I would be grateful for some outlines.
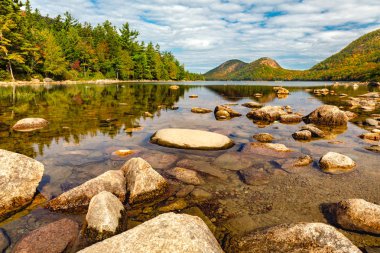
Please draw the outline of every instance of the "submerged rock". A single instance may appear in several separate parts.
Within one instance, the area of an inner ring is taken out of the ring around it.
[[[311,123],[319,125],[338,126],[343,126],[347,125],[348,121],[348,118],[345,112],[341,111],[338,107],[330,105],[324,105],[319,107],[308,115],[303,118],[304,122],[307,123]]]
[[[14,253],[22,253],[26,252],[35,253],[44,253],[49,252],[53,253],[70,252],[72,249],[77,239],[79,232],[79,227],[77,223],[69,219],[65,218],[60,220],[59,220],[41,227],[31,232],[20,240],[16,245],[13,250]]]
[[[240,117],[242,114],[234,110],[228,106],[224,105],[218,105],[214,110],[214,114],[217,120],[218,119],[229,119],[235,117]]]
[[[342,228],[350,230],[354,230],[364,232],[376,234],[380,235],[380,206],[366,201],[362,199],[348,199],[339,202],[336,207],[335,213],[337,222]]]
[[[36,192],[36,189],[42,178],[44,171],[44,165],[41,163],[33,159],[23,155],[0,149],[0,189],[1,187],[0,196],[0,221],[31,202]]]
[[[153,199],[158,196],[162,195],[165,191],[168,185],[166,181],[159,173],[154,170],[148,162],[141,158],[132,158],[123,165],[121,169],[124,173],[127,183],[127,188],[130,193],[129,198],[129,203],[141,202]]]
[[[311,140],[312,136],[312,133],[308,130],[302,130],[300,131],[296,131],[296,132],[292,134],[292,137],[296,140]]]
[[[288,155],[292,150],[288,148],[283,144],[273,143],[261,143],[253,142],[245,145],[242,151],[244,153],[251,153],[268,156],[278,157],[282,158],[288,156]]]
[[[165,206],[159,208],[158,211],[163,212],[168,212],[180,210],[184,209],[188,206],[187,202],[183,199],[181,198]]]
[[[265,106],[261,108],[256,110],[253,110],[247,114],[247,117],[254,120],[259,121],[273,122],[280,119],[281,115],[284,115],[288,113],[286,112],[285,112],[281,106]]]
[[[306,130],[310,131],[313,137],[317,137],[322,138],[326,136],[324,132],[318,128],[310,124],[306,125],[305,125],[301,127],[301,130]]]
[[[260,169],[252,168],[247,168],[249,169],[240,170],[238,173],[243,182],[249,185],[264,185],[269,183],[270,175],[268,172],[261,168]]]
[[[345,253],[362,253],[359,249],[342,234],[333,227],[329,225],[321,223],[297,223],[293,224],[285,224],[276,226],[260,231],[250,233],[243,236],[237,236],[231,240],[228,251],[230,252],[249,253],[270,253],[274,252],[289,253],[297,252],[301,253],[314,252]]]
[[[27,132],[36,130],[41,129],[47,126],[48,125],[48,121],[42,118],[25,118],[16,122],[16,123],[12,128],[13,130],[23,132]]]
[[[254,101],[250,101],[252,102],[248,102],[241,105],[248,108],[260,108],[264,106],[260,103]]]
[[[319,164],[322,170],[325,172],[333,174],[338,174],[346,172],[353,170],[356,165],[356,164],[350,157],[334,152],[328,152],[320,159]]]
[[[218,157],[214,160],[213,164],[219,168],[236,171],[242,169],[252,166],[253,162],[252,158],[244,155],[239,152],[226,152]]]
[[[65,210],[69,211],[79,209],[77,210],[81,210],[85,208],[89,205],[90,201],[94,196],[103,191],[107,191],[112,193],[119,198],[121,202],[125,202],[126,192],[126,182],[123,171],[117,170],[112,170],[104,173],[95,178],[92,179],[68,191],[63,193],[48,203],[47,207],[52,210]]]
[[[202,113],[200,114],[211,113],[212,111],[212,110],[205,108],[195,107],[191,109],[191,112],[196,113]]]
[[[181,198],[186,197],[188,195],[194,190],[195,186],[193,185],[187,185],[185,186],[176,193],[176,197]]]
[[[5,231],[6,230],[4,230],[0,228],[0,253],[5,252],[5,251],[10,245],[10,241]]]
[[[233,146],[234,142],[226,136],[221,134],[206,131],[187,129],[178,129],[172,128],[170,129],[163,129],[156,132],[151,138],[152,143],[155,143],[162,146],[177,148],[187,149],[210,150],[216,150],[227,149]]]
[[[125,252],[144,253],[149,252],[172,253],[194,252],[205,253],[224,253],[215,238],[205,223],[199,217],[183,214],[166,213],[158,216],[157,217],[145,222],[138,226],[123,233],[110,238],[79,251],[81,253],[114,253]]]
[[[308,155],[307,155],[294,159],[286,159],[276,160],[275,162],[282,167],[280,168],[290,173],[296,172],[300,170],[300,167],[303,167],[308,165],[312,163],[313,161],[312,157]]]
[[[227,179],[227,175],[221,170],[217,167],[207,162],[199,160],[182,159],[184,160],[180,160],[177,164],[178,167],[187,168],[191,170],[193,170],[206,174],[219,178],[224,180]]]
[[[185,168],[177,167],[167,172],[178,180],[188,184],[197,185],[199,185],[204,184],[204,180],[199,176],[197,172],[192,170],[187,169]]]
[[[267,133],[258,133],[260,134],[256,134],[252,137],[255,139],[260,142],[269,143],[273,141],[274,139],[274,138],[271,134]]]
[[[199,188],[196,188],[191,192],[191,196],[197,200],[199,201],[206,200],[212,198],[212,194],[209,192],[203,189]]]
[[[116,196],[109,192],[103,191],[93,197],[90,202],[86,218],[87,225],[86,232],[89,238],[96,241],[102,240],[112,236],[121,231],[122,225],[121,220],[125,212],[124,206]]]
[[[380,153],[380,145],[373,145],[369,147],[364,148],[370,151],[376,152]]]

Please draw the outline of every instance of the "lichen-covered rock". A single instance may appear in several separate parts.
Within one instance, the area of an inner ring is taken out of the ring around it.
[[[166,181],[159,173],[154,170],[148,162],[141,158],[132,158],[123,165],[121,169],[124,173],[127,183],[127,188],[130,193],[129,198],[129,203],[135,203],[150,200],[164,193],[168,185]]]
[[[254,120],[259,121],[273,122],[280,119],[281,115],[284,115],[288,113],[286,112],[285,112],[281,106],[265,106],[261,108],[256,110],[253,110],[247,114],[247,117]]]
[[[318,128],[310,124],[306,125],[305,125],[301,127],[301,130],[307,130],[311,132],[312,136],[313,137],[317,137],[322,138],[326,136],[324,132]]]
[[[380,206],[373,203],[368,202],[362,199],[348,199],[339,202],[336,206],[335,214],[336,216],[336,221],[341,227],[345,229],[358,231],[376,234],[380,235]]]
[[[119,198],[120,202],[124,202],[126,197],[126,180],[122,171],[116,170],[112,170],[104,173],[68,191],[63,193],[48,203],[47,207],[52,210],[65,210],[69,211],[74,210],[81,210],[85,209],[89,205],[90,201],[94,196],[103,191],[107,191],[112,193]]]
[[[204,184],[204,180],[200,177],[196,171],[191,170],[184,168],[179,167],[175,167],[175,168],[169,171],[168,172],[168,173],[176,178],[176,179],[185,183],[195,185],[199,185]]]
[[[252,102],[248,102],[241,105],[248,108],[260,108],[264,106],[260,103],[254,101],[250,101]]]
[[[191,109],[191,112],[196,113],[204,114],[207,113],[211,113],[212,111],[212,110],[205,108],[195,107]]]
[[[16,123],[12,128],[13,130],[23,132],[27,132],[36,130],[41,129],[47,126],[49,122],[42,118],[25,118],[16,122]]]
[[[308,115],[303,118],[304,122],[308,124],[309,123],[318,124],[316,125],[338,126],[346,126],[348,121],[348,118],[344,111],[341,111],[338,107],[330,105],[324,105],[319,107]]]
[[[296,132],[292,134],[292,137],[296,140],[311,140],[312,136],[312,133],[308,130],[302,130],[300,131],[296,131]]]
[[[1,187],[0,196],[0,221],[31,202],[36,192],[36,189],[42,178],[44,171],[44,165],[36,160],[20,154],[0,149],[0,189]]]
[[[286,124],[291,124],[298,123],[302,121],[302,117],[300,115],[296,114],[285,114],[280,116],[280,122]]]
[[[125,214],[125,210],[123,205],[117,197],[111,193],[106,191],[103,191],[94,196],[91,200],[89,206],[88,211],[86,215],[86,219],[87,225],[86,232],[89,238],[96,241],[105,239],[112,236],[121,231],[122,227],[122,218]]]
[[[199,217],[183,214],[166,213],[158,216],[155,218],[145,222],[138,226],[123,233],[110,238],[79,251],[81,253],[118,253],[122,252],[145,253],[149,252],[172,253],[194,252],[205,253],[223,253],[223,251],[207,226]]]
[[[217,105],[214,110],[214,114],[217,120],[218,119],[229,119],[235,117],[240,117],[241,115],[240,113],[234,110],[228,106],[224,105]]]
[[[298,253],[321,252],[336,253],[362,253],[359,249],[342,234],[333,227],[329,225],[321,223],[297,223],[293,224],[286,224],[280,225],[263,230],[250,233],[243,236],[239,236],[232,239],[228,248],[228,252],[251,253],[270,253],[274,252],[289,253],[297,252]]]
[[[274,139],[274,138],[271,134],[267,133],[258,133],[260,134],[256,134],[252,137],[255,139],[260,142],[269,143],[273,141]]]
[[[162,146],[177,148],[187,149],[210,150],[216,150],[227,149],[233,146],[234,142],[226,136],[221,134],[206,131],[187,129],[178,129],[173,128],[169,129],[162,129],[156,132],[151,138],[152,142]]]
[[[356,165],[356,164],[350,157],[334,152],[328,152],[320,159],[319,164],[322,170],[325,172],[333,174],[338,174],[346,172],[353,170]]]
[[[55,253],[70,252],[76,241],[79,233],[79,227],[77,223],[69,219],[65,218],[46,225],[35,230],[31,232],[23,238],[18,242],[13,250],[14,253],[24,253],[28,252],[32,253]]]

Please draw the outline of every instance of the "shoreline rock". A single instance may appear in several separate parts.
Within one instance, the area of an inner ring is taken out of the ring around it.
[[[125,163],[120,170],[124,173],[126,180],[127,189],[129,192],[129,203],[131,204],[150,200],[154,198],[163,194],[166,190],[168,186],[167,182],[159,173],[154,170],[148,162],[141,158],[132,158]]]
[[[103,191],[107,191],[112,193],[119,198],[121,202],[125,202],[126,192],[126,180],[123,171],[117,170],[110,170],[68,191],[63,193],[57,197],[47,203],[47,208],[54,211],[60,210],[65,211],[81,211],[87,208],[92,198],[99,193]]]
[[[284,115],[288,113],[286,112],[285,112],[281,106],[265,106],[259,109],[250,111],[246,116],[251,119],[258,121],[273,122],[280,119],[281,115]]]
[[[348,199],[339,202],[336,207],[335,213],[337,222],[342,228],[350,230],[358,231],[380,235],[380,206],[366,201],[362,199]]]
[[[338,107],[330,105],[322,105],[308,115],[304,117],[303,118],[304,122],[308,124],[311,123],[319,125],[336,126],[343,126],[347,125],[348,121],[348,118],[345,112],[341,111]]]
[[[273,142],[274,138],[271,134],[267,133],[260,133],[258,134],[253,135],[253,138],[260,142],[267,143]]]
[[[221,120],[230,119],[235,117],[239,117],[243,115],[239,113],[228,106],[224,105],[219,105],[215,107],[214,112],[215,117],[217,120]]]
[[[211,113],[212,111],[212,110],[205,108],[195,107],[191,109],[191,112],[196,113],[202,114]]]
[[[87,236],[90,240],[99,241],[110,237],[122,231],[122,219],[125,214],[125,210],[123,205],[117,197],[111,193],[106,191],[103,191],[94,196],[91,200],[89,206],[86,216],[86,232]]]
[[[121,234],[117,235],[79,251],[79,253],[110,253],[129,252],[142,253],[149,252],[172,253],[194,252],[207,253],[223,253],[223,251],[215,238],[205,223],[199,217],[183,214],[166,213],[160,215],[133,228]]]
[[[44,165],[37,161],[24,155],[0,149],[0,169],[1,173],[0,180],[0,221],[6,218],[24,207],[30,203],[35,195],[39,184],[42,179],[44,171]]]
[[[283,253],[304,252],[318,252],[341,253],[362,253],[359,249],[341,233],[333,227],[329,225],[321,223],[297,223],[293,224],[283,224],[266,229],[249,233],[243,236],[236,237],[231,240],[229,247],[229,252],[250,253],[264,253],[279,252]]]
[[[12,252],[31,252],[35,253],[56,252],[68,252],[72,249],[76,242],[79,232],[79,227],[77,223],[69,219],[65,218],[41,227],[31,232],[21,239],[17,243]]]

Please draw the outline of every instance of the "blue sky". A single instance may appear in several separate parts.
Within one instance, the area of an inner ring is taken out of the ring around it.
[[[32,7],[40,9],[41,13],[53,16],[69,11],[78,19],[83,22],[88,21],[94,24],[101,23],[108,19],[116,26],[120,26],[127,21],[132,27],[140,32],[140,40],[149,41],[160,44],[162,49],[172,51],[181,62],[191,71],[203,73],[229,59],[239,59],[249,62],[261,57],[271,57],[275,59],[285,68],[298,69],[306,69],[341,49],[351,41],[368,32],[380,28],[380,0],[271,0],[264,1],[252,0],[137,0],[69,0],[61,1],[39,0],[31,0]]]

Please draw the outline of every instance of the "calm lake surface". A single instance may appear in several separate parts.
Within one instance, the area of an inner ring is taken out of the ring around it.
[[[312,222],[329,222],[323,205],[349,198],[361,198],[380,205],[380,155],[364,148],[377,143],[362,140],[358,136],[367,131],[351,122],[346,129],[324,129],[329,133],[326,138],[305,142],[295,141],[291,135],[305,123],[288,125],[276,122],[266,126],[256,125],[244,115],[251,110],[240,105],[245,102],[257,101],[266,105],[292,106],[293,111],[306,115],[322,104],[332,104],[345,107],[344,99],[337,96],[314,96],[307,88],[331,86],[329,82],[188,82],[183,83],[129,83],[110,85],[84,85],[29,87],[17,87],[15,103],[13,101],[11,88],[0,88],[0,148],[24,154],[45,164],[44,178],[38,189],[40,193],[31,206],[0,224],[10,237],[13,243],[30,231],[62,217],[70,217],[82,224],[85,214],[53,213],[42,207],[46,201],[110,169],[119,169],[124,162],[132,157],[140,156],[147,160],[158,172],[170,181],[172,194],[162,201],[138,206],[127,206],[129,211],[128,228],[132,227],[159,214],[158,208],[175,200],[175,192],[184,187],[183,183],[174,179],[166,171],[180,164],[202,167],[206,173],[200,173],[206,183],[197,187],[211,193],[212,197],[205,201],[189,195],[185,198],[189,206],[184,212],[198,215],[206,221],[222,245],[228,243],[229,236],[260,228],[279,224],[303,221]],[[163,128],[187,128],[211,131],[227,135],[237,144],[230,149],[221,151],[196,151],[167,148],[151,144],[149,140],[154,132]],[[275,143],[281,143],[295,151],[289,157],[296,157],[307,154],[313,157],[314,163],[291,172],[282,170],[279,164],[288,157],[279,157],[272,154],[264,155],[251,154],[242,152],[245,144],[256,141],[251,136],[265,131],[275,137]],[[357,168],[352,172],[339,175],[326,174],[319,170],[317,163],[320,157],[329,151],[335,151],[349,156],[357,162]],[[195,114],[190,111],[192,107],[202,107],[212,109],[221,104],[228,104],[244,116],[225,121],[217,121],[213,114]],[[18,120],[27,117],[42,117],[49,121],[49,126],[41,130],[25,133],[12,131],[10,127]],[[247,185],[239,177],[237,170],[249,167],[262,169],[269,174],[259,185]],[[340,230],[358,246],[380,246],[379,237]],[[372,91],[366,86],[353,87],[349,85],[333,88],[336,92],[355,96]],[[279,99],[271,88],[279,85],[289,88],[291,94],[285,98]],[[111,154],[118,149],[129,149],[138,151],[133,156],[121,157]],[[368,113],[356,112],[360,114],[355,123],[378,111]],[[181,86],[177,91],[168,88],[175,84]],[[217,170],[223,177],[211,176]],[[153,113],[153,117],[144,117],[145,112]],[[255,93],[262,93],[263,97],[255,98]],[[199,98],[188,98],[195,93]]]

